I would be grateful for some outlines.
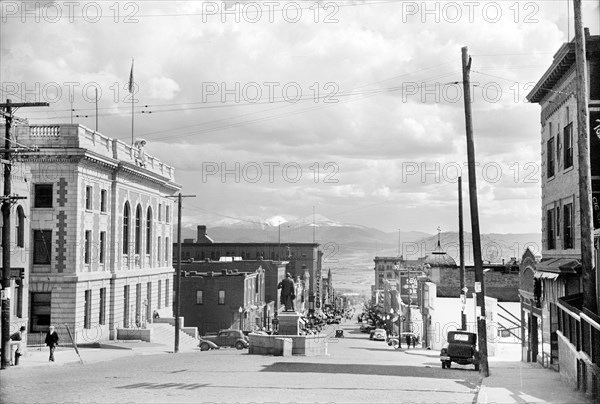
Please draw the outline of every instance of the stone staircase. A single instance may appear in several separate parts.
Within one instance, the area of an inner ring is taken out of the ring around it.
[[[152,329],[151,343],[161,344],[172,347],[174,346],[174,341],[175,327],[167,323],[155,323],[147,325],[147,328]],[[184,351],[199,350],[199,340],[191,336],[180,330],[179,335],[179,350]]]

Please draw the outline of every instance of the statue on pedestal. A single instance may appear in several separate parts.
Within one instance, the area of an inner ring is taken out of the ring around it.
[[[281,289],[280,299],[280,303],[285,306],[285,311],[295,311],[294,304],[294,299],[296,298],[295,293],[295,284],[291,277],[290,273],[287,273],[285,278],[278,285],[278,289]]]

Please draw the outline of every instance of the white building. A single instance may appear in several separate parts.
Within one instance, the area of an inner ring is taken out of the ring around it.
[[[118,329],[140,326],[150,319],[154,310],[165,316],[172,316],[172,226],[173,200],[168,198],[181,189],[174,181],[174,169],[143,152],[143,146],[132,146],[116,139],[111,139],[77,124],[19,126],[13,129],[20,144],[39,147],[39,151],[23,153],[21,158],[32,174],[29,186],[31,242],[29,292],[30,310],[30,332],[45,331],[50,324],[55,325],[63,338],[68,342],[67,324],[78,344],[116,338]]]

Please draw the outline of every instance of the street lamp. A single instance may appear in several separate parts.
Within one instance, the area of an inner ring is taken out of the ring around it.
[[[242,320],[243,307],[242,309],[241,305],[238,310],[239,314],[239,321],[240,331],[243,331]]]

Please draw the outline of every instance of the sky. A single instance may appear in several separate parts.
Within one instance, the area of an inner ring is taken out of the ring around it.
[[[469,220],[466,144],[460,48],[467,46],[471,58],[471,91],[480,225],[483,233],[539,233],[541,228],[540,107],[527,102],[525,96],[550,65],[557,49],[574,35],[571,0],[474,2],[400,1],[273,1],[160,1],[34,2],[8,1],[0,2],[0,95],[3,100],[49,102],[51,107],[20,109],[17,114],[31,123],[77,123],[96,130],[95,88],[98,92],[98,132],[130,143],[133,137],[147,140],[146,152],[173,166],[183,194],[197,195],[184,201],[184,223],[217,226],[238,221],[268,223],[311,216],[313,212],[336,221],[374,227],[385,231],[416,230],[431,233],[457,230],[457,178],[462,174],[465,220]],[[600,1],[583,0],[584,25],[596,36],[600,22]],[[133,71],[133,106],[128,84]]]

